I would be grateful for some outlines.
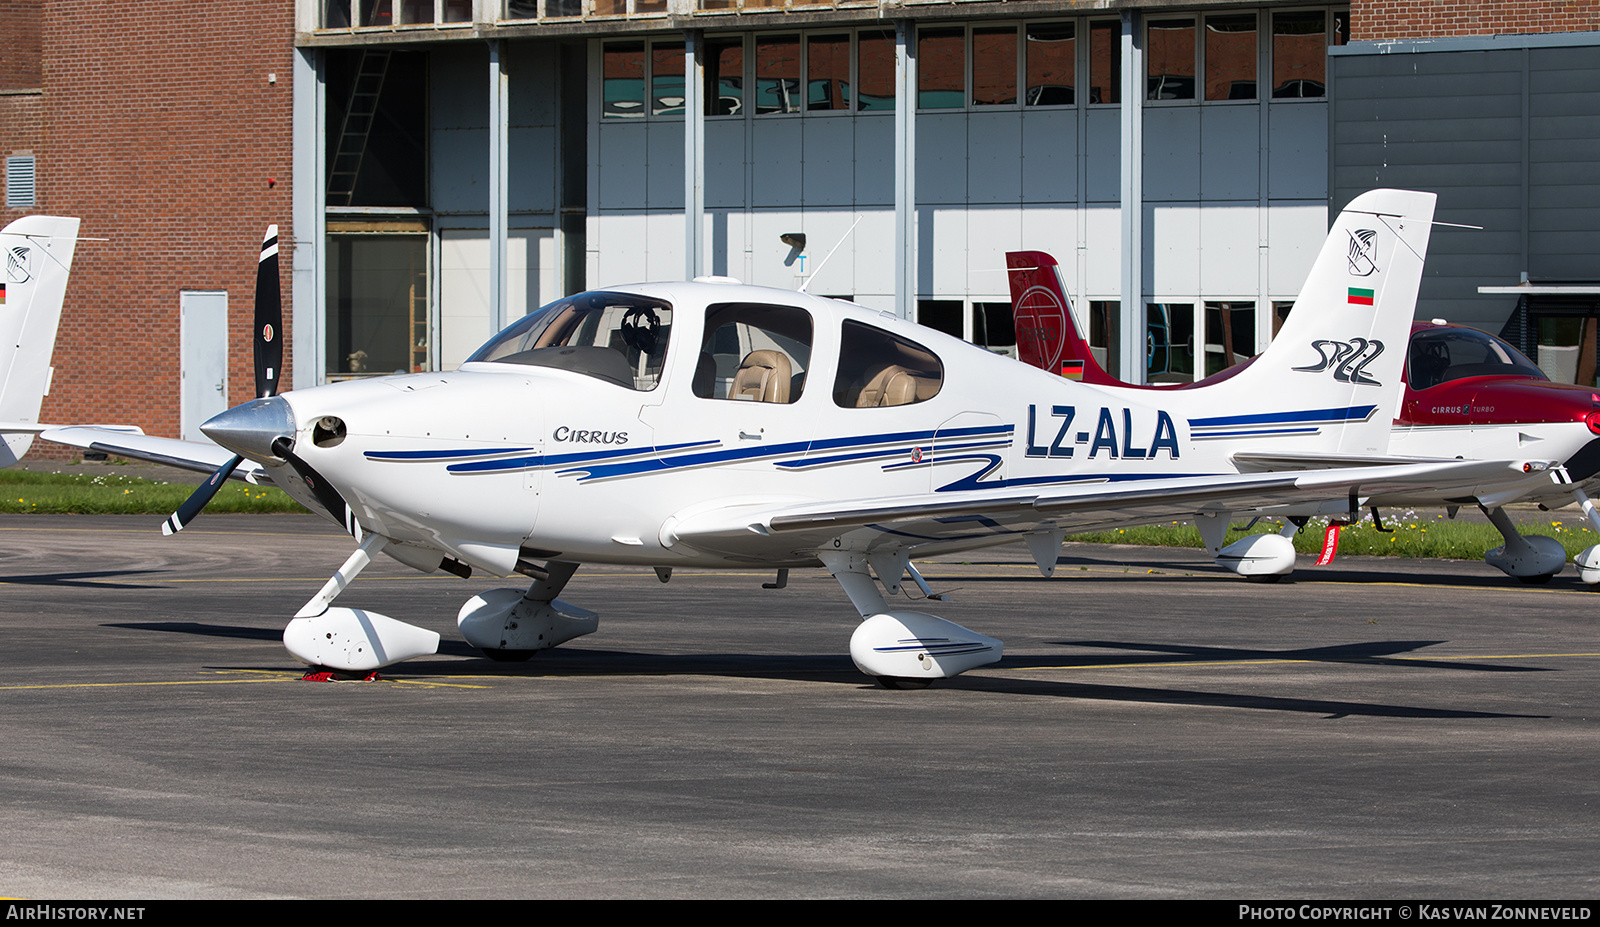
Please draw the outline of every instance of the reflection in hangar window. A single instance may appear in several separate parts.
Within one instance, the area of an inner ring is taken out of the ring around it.
[[[833,392],[835,404],[847,408],[862,408],[905,405],[925,401],[937,395],[942,385],[943,373],[942,362],[930,351],[921,345],[868,325],[846,320],[843,324],[839,365]]]
[[[1506,342],[1480,331],[1464,328],[1439,328],[1417,332],[1411,339],[1408,361],[1408,381],[1413,389],[1421,390],[1459,379],[1483,376],[1522,376],[1542,380],[1547,379],[1539,367]]]
[[[672,311],[669,303],[636,295],[601,291],[580,294],[541,307],[500,333],[470,356],[466,362],[495,362],[569,370],[640,391],[653,390],[658,383],[670,336]]]
[[[704,334],[693,380],[693,392],[697,397],[787,404],[797,401],[802,394],[811,359],[813,324],[809,313],[799,308],[757,303],[716,304],[708,308]]]

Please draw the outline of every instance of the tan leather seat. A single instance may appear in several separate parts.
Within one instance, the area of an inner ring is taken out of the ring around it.
[[[734,377],[730,398],[741,400],[787,404],[790,400],[790,389],[793,365],[787,355],[775,350],[755,350],[746,355]]]
[[[872,376],[862,388],[857,397],[856,407],[863,408],[910,404],[917,400],[918,378],[903,366],[891,365],[885,367]]]

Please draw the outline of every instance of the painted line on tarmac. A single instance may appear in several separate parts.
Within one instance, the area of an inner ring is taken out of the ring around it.
[[[233,671],[219,671],[217,675],[228,675],[234,677],[219,679],[74,683],[11,685],[0,685],[1,690],[125,688],[130,687],[211,685],[299,682],[303,673],[299,671],[237,670]],[[492,686],[463,683],[441,682],[423,679],[403,679],[383,678],[378,682],[434,688],[486,689]]]
[[[1572,653],[1550,653],[1444,656],[1422,655],[1340,659],[1276,658],[1215,661],[1189,661],[1180,659],[1133,663],[1118,663],[1067,665],[1033,668],[1065,670],[1122,669],[1179,668],[1300,664],[1392,664],[1398,662],[1464,662],[1468,661],[1564,658],[1589,658],[1600,657],[1600,652],[1576,652]]]

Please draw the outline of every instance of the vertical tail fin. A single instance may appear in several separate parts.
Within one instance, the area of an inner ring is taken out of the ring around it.
[[[1039,251],[1017,251],[1006,255],[1019,357],[1024,363],[1094,385],[1112,386],[1121,385],[1096,362],[1091,347],[1078,331],[1055,259],[1047,253]]]
[[[1401,375],[1437,198],[1432,193],[1379,189],[1357,196],[1337,218],[1289,315],[1269,348],[1237,376],[1185,393],[1200,396],[1215,414],[1190,420],[1196,437],[1302,437],[1295,450],[1351,454],[1384,453],[1403,387]]]
[[[79,225],[78,218],[31,216],[16,220],[0,232],[0,326],[0,421],[10,425],[35,425],[51,375],[50,364]],[[0,434],[0,467],[15,464],[30,448],[34,435],[27,433]]]

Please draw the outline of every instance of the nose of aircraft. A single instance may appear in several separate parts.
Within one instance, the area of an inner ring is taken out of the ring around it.
[[[242,456],[261,461],[278,459],[272,443],[282,436],[292,440],[296,432],[294,415],[287,401],[280,397],[271,397],[252,401],[225,411],[201,424],[201,431],[219,445]]]

